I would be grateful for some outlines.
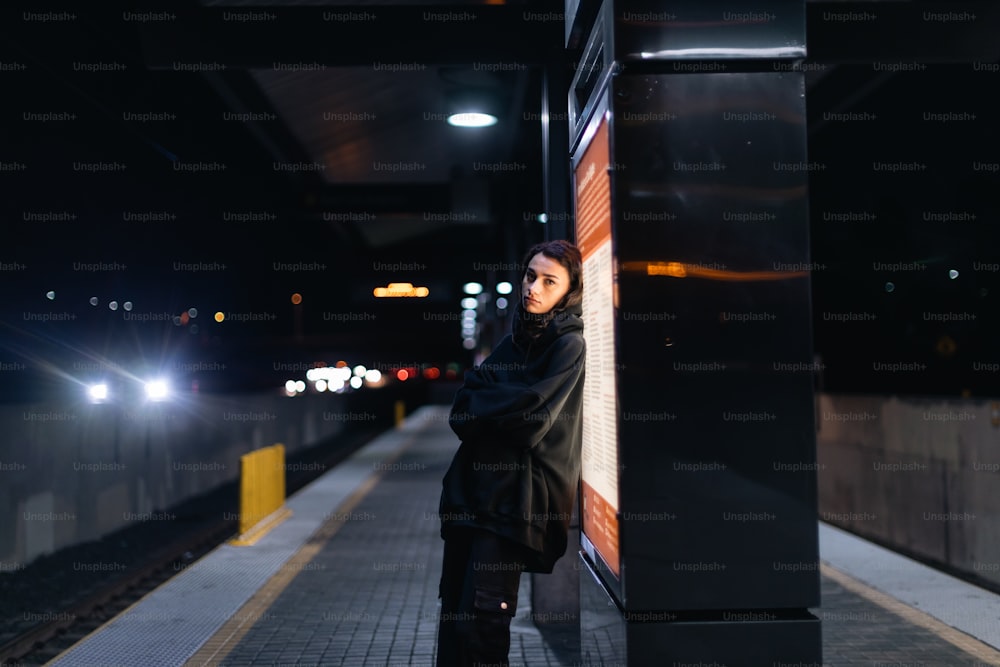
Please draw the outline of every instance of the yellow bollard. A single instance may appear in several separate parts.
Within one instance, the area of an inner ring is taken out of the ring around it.
[[[229,543],[235,546],[250,546],[291,515],[291,511],[284,506],[285,496],[285,454],[283,444],[279,443],[241,456],[240,461],[240,491],[239,536]]]
[[[401,400],[396,400],[395,403],[395,427],[398,428],[402,425],[405,417],[405,403]]]

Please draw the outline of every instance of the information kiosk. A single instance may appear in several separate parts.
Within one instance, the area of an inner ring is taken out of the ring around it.
[[[819,606],[814,393],[815,366],[812,350],[804,81],[799,62],[805,56],[804,3],[796,2],[737,3],[608,1],[588,15],[586,1],[567,6],[567,36],[589,34],[569,95],[576,238],[583,255],[587,364],[584,406],[581,511],[581,624],[583,665],[723,666],[822,665],[820,622],[808,610]]]

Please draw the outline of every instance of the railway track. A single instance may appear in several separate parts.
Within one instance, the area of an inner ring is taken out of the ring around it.
[[[208,514],[221,517],[207,522],[202,518],[200,526],[157,549],[140,563],[129,567],[128,575],[107,581],[79,599],[49,614],[52,618],[30,628],[0,646],[0,667],[24,667],[43,665],[68,649],[207,553],[237,533],[236,520],[220,518],[231,513],[216,512]],[[340,462],[381,432],[382,428],[367,428],[343,437],[340,443],[320,445],[302,454],[303,459],[296,462],[307,464],[291,468],[286,479],[287,494],[292,494]]]
[[[119,578],[103,584],[82,599],[59,611],[51,614],[53,618],[32,628],[0,647],[0,660],[4,666],[43,665],[123,611],[188,565],[223,542],[235,533],[236,521],[221,519],[152,553],[141,565],[131,569],[130,576]]]

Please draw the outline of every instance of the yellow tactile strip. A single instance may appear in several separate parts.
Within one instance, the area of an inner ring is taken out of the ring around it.
[[[349,518],[354,507],[358,505],[377,483],[391,464],[400,458],[408,447],[404,446],[386,459],[380,471],[373,474],[341,504],[304,544],[257,593],[252,596],[201,648],[184,663],[184,667],[208,667],[219,664],[242,640],[258,620],[264,616],[271,605],[282,593],[299,573],[303,571],[324,546],[340,529]]]
[[[851,592],[900,617],[907,622],[922,628],[979,660],[983,660],[983,667],[1000,664],[1000,651],[993,647],[940,621],[926,613],[904,603],[893,597],[879,591],[824,562],[820,567],[821,575],[829,578]]]

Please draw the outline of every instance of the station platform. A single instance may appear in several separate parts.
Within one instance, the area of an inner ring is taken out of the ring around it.
[[[63,667],[138,665],[238,666],[242,665],[428,667],[434,665],[438,611],[437,589],[442,552],[437,511],[440,483],[458,443],[448,427],[446,406],[428,406],[415,411],[400,427],[379,437],[287,500],[293,514],[251,547],[220,546],[49,663]],[[820,523],[822,607],[811,611],[822,619],[824,666],[973,667],[1000,666],[1000,597]],[[548,642],[532,621],[530,576],[525,576],[512,629],[511,665],[576,667],[584,664],[564,646]]]

